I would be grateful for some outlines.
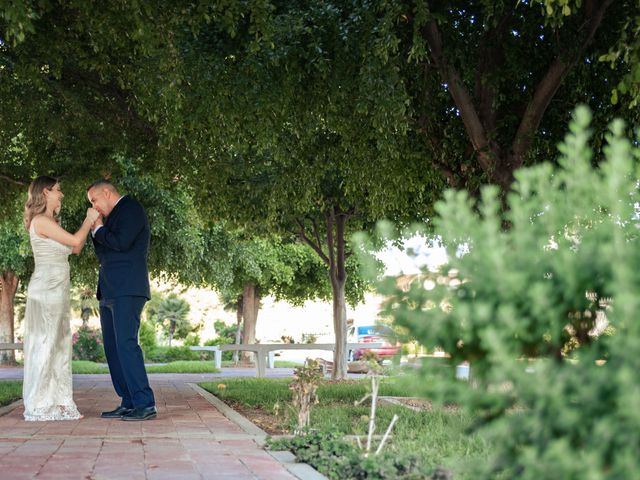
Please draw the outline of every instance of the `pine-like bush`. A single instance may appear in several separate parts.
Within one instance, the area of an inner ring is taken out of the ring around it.
[[[640,471],[640,235],[638,163],[640,159],[638,142],[627,139],[622,121],[613,122],[605,149],[606,160],[594,168],[589,139],[590,114],[586,108],[577,109],[556,166],[547,163],[517,171],[514,185],[503,209],[497,188],[486,187],[477,203],[464,192],[449,191],[438,205],[435,232],[448,248],[448,263],[437,273],[425,271],[402,290],[394,279],[385,279],[380,290],[390,297],[386,312],[426,347],[441,347],[452,356],[440,362],[429,360],[423,365],[423,392],[443,402],[454,402],[472,410],[479,420],[475,426],[491,439],[495,454],[490,462],[477,466],[477,478],[562,479],[636,479]],[[455,380],[455,366],[466,360],[471,364],[471,381]]]

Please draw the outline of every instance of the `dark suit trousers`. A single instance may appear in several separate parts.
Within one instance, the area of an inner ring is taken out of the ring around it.
[[[100,317],[104,342],[104,348],[113,384],[117,394],[121,397],[121,405],[128,408],[143,408],[155,405],[154,395],[149,385],[148,379],[144,364],[143,354],[138,342],[138,334],[141,313],[146,301],[145,297],[127,296],[110,299],[103,299],[100,303]]]

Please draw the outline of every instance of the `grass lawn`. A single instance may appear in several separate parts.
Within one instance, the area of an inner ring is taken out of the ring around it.
[[[0,406],[5,406],[22,397],[22,381],[0,381]]]
[[[215,368],[213,362],[209,361],[175,361],[162,365],[151,365],[146,367],[147,373],[217,373],[220,371]],[[108,367],[91,361],[72,361],[72,372],[75,374],[109,374]]]
[[[175,361],[165,364],[167,365],[151,365],[146,367],[147,373],[219,373],[219,371],[214,365],[213,361]]]
[[[286,360],[274,360],[274,367],[277,368],[295,368],[303,365],[303,362],[299,362]]]
[[[429,411],[416,412],[400,406],[377,405],[377,434],[383,434],[395,413],[400,417],[394,428],[392,441],[385,446],[385,450],[400,453],[413,453],[428,469],[443,466],[456,472],[455,478],[474,478],[465,472],[462,466],[468,460],[480,460],[488,455],[489,447],[479,436],[464,433],[465,428],[470,424],[471,418],[461,412],[449,409],[445,410],[435,408]],[[291,393],[287,386],[291,379],[225,379],[218,382],[205,382],[200,385],[238,410],[270,433],[291,433],[294,423],[290,402]],[[370,405],[354,406],[354,401],[361,399],[368,390],[369,380],[358,380],[338,383],[324,382],[318,388],[319,404],[314,406],[311,412],[311,429],[336,431],[344,435],[367,435]],[[381,383],[379,394],[385,396],[406,396],[406,388],[390,378]]]

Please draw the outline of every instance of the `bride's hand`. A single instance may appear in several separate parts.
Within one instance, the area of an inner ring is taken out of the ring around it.
[[[96,209],[92,208],[88,208],[87,211],[86,215],[86,219],[89,220],[91,224],[94,224],[96,221],[100,216],[100,214]]]

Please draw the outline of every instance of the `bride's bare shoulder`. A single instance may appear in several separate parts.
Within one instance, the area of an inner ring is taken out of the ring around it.
[[[32,218],[30,227],[33,227],[38,234],[46,237],[46,231],[53,225],[57,225],[54,219],[44,214],[38,214]]]
[[[34,221],[41,222],[56,223],[55,219],[45,214],[38,214],[33,217],[32,222]]]

